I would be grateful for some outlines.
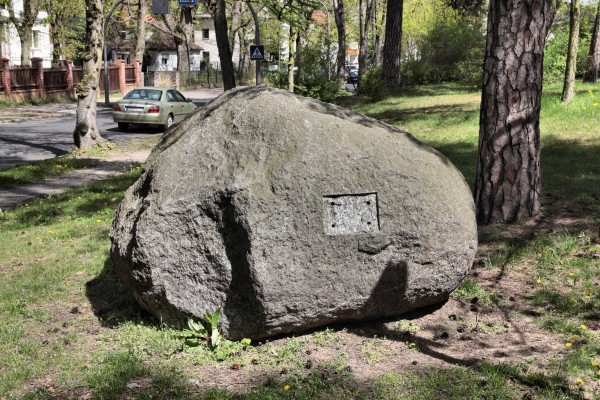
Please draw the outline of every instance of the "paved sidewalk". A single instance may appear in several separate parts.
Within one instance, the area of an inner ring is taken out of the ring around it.
[[[65,102],[63,103],[52,103],[36,105],[23,105],[11,107],[0,107],[0,125],[6,123],[16,123],[35,119],[59,117],[63,115],[76,115],[77,102]],[[223,88],[201,88],[189,90],[181,90],[182,94],[187,98],[191,98],[196,105],[204,104],[217,97],[223,93]],[[103,98],[97,102],[99,112],[106,110]],[[111,97],[110,102],[114,103],[120,99],[120,97]]]

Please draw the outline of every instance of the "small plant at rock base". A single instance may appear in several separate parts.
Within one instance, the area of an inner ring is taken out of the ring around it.
[[[222,310],[218,309],[214,312],[205,314],[201,323],[188,318],[188,329],[181,332],[181,336],[185,338],[185,346],[192,347],[198,346],[204,343],[212,352],[217,361],[222,361],[242,350],[245,350],[251,343],[250,339],[245,338],[237,342],[230,341],[223,337],[219,329],[219,324]]]

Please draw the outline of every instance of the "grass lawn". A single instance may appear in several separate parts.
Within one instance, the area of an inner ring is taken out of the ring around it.
[[[115,277],[109,257],[108,234],[115,209],[124,191],[139,177],[140,169],[132,168],[127,174],[29,203],[0,214],[0,366],[0,398],[49,399],[455,399],[600,399],[600,245],[594,242],[600,227],[600,114],[593,85],[580,85],[576,98],[569,106],[559,103],[560,87],[549,86],[544,94],[541,128],[542,132],[543,214],[534,220],[508,226],[480,227],[480,248],[472,272],[448,303],[430,313],[389,321],[330,327],[289,338],[280,338],[247,346],[227,342],[214,352],[202,342],[194,347],[179,333],[152,319],[135,304]],[[397,96],[370,105],[356,98],[343,99],[345,106],[400,127],[448,156],[472,184],[476,165],[480,93],[469,87],[447,84],[409,89]],[[18,168],[2,172],[0,182],[8,187],[37,177],[18,177]],[[61,159],[47,162],[55,168],[66,163],[74,169],[79,161]]]

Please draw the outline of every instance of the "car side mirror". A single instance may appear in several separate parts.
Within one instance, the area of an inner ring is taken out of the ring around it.
[[[191,98],[187,98],[186,101],[188,102],[192,102],[192,99]]]

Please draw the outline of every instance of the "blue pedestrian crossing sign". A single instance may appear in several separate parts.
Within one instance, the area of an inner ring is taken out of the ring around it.
[[[264,45],[250,45],[250,60],[262,60],[265,58]]]

